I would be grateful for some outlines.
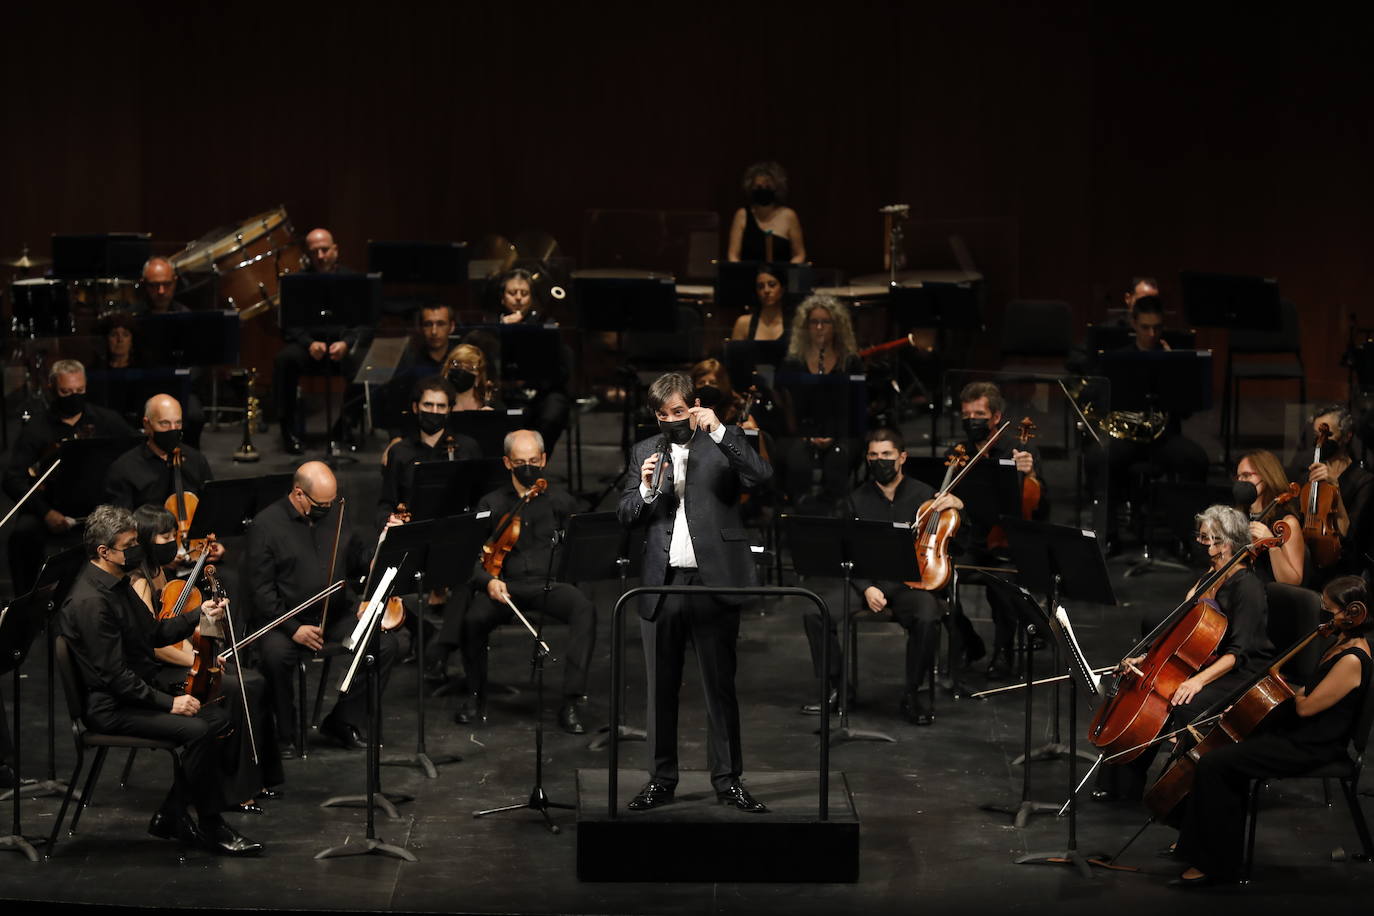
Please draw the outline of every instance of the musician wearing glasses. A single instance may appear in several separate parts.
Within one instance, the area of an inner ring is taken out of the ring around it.
[[[1277,498],[1289,492],[1289,482],[1277,457],[1265,450],[1255,450],[1242,455],[1237,464],[1233,492],[1237,509],[1248,514],[1250,533],[1257,540],[1273,537],[1275,522],[1283,522],[1291,535],[1281,548],[1268,550],[1254,562],[1255,573],[1264,581],[1297,586],[1305,584],[1309,567],[1306,546],[1301,535],[1302,522],[1294,513],[1297,501],[1277,502]]]
[[[251,572],[254,627],[263,627],[336,581],[360,582],[367,575],[374,546],[357,537],[346,517],[340,527],[342,506],[335,477],[328,465],[312,460],[297,468],[290,492],[258,513],[248,531],[247,567]],[[277,626],[260,639],[260,656],[284,757],[295,757],[298,750],[292,742],[297,734],[294,695],[297,661],[347,637],[357,622],[360,597],[350,586]],[[331,713],[321,722],[319,732],[346,748],[363,748],[367,724],[365,690],[357,686],[339,699]],[[383,691],[397,652],[396,637],[388,631],[379,631],[378,669]]]

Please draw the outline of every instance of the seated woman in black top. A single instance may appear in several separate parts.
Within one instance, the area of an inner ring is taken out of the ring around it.
[[[742,185],[750,205],[738,209],[733,217],[729,238],[727,257],[729,261],[763,261],[805,263],[807,259],[801,225],[796,212],[785,204],[788,191],[786,173],[777,162],[754,163],[745,171]]]
[[[852,323],[847,307],[833,297],[822,295],[813,295],[804,300],[798,308],[793,318],[786,359],[778,372],[803,372],[813,374],[858,374],[863,372],[863,365],[859,356]]]
[[[766,264],[760,266],[756,276],[755,289],[757,302],[756,307],[736,320],[730,335],[730,340],[780,340],[787,332],[783,306],[784,298],[783,273],[776,267]]]
[[[1319,457],[1304,469],[1294,469],[1293,478],[1303,483],[1310,481],[1325,481],[1337,485],[1340,498],[1335,505],[1342,550],[1340,559],[1328,568],[1312,570],[1313,585],[1318,587],[1339,575],[1355,575],[1368,574],[1371,533],[1374,529],[1374,512],[1370,509],[1374,494],[1374,477],[1355,460],[1351,449],[1354,437],[1354,420],[1350,411],[1342,404],[1332,404],[1317,408],[1312,415],[1311,427],[1314,434],[1325,424],[1332,435],[1322,447]]]
[[[1292,702],[1270,713],[1273,726],[1232,745],[1223,746],[1199,758],[1192,793],[1182,805],[1186,807],[1175,855],[1190,865],[1176,883],[1187,887],[1236,879],[1242,862],[1247,791],[1251,779],[1302,774],[1318,766],[1344,759],[1370,682],[1371,660],[1367,635],[1374,626],[1374,618],[1368,617],[1369,593],[1362,579],[1347,575],[1331,581],[1321,594],[1324,611],[1342,614],[1344,624],[1335,643],[1326,652],[1308,687],[1298,689]]]

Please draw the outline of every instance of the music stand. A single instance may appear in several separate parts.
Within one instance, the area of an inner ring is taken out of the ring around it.
[[[416,657],[425,659],[425,597],[434,587],[447,587],[457,581],[466,581],[471,568],[453,559],[479,554],[490,527],[487,518],[478,519],[475,512],[464,515],[417,521],[389,528],[378,550],[374,568],[397,566],[399,570],[393,594],[408,594],[413,588],[417,605]],[[437,765],[460,762],[461,756],[442,754],[432,757],[426,751],[423,665],[417,668],[417,733],[415,754],[382,759],[381,764],[419,767],[429,779],[438,778]]]
[[[450,517],[470,511],[491,488],[492,462],[487,459],[462,459],[453,461],[437,460],[414,462],[410,499],[407,504],[413,522]]]
[[[795,568],[810,570],[810,576],[844,579],[843,614],[839,622],[841,641],[841,685],[837,698],[840,726],[830,732],[831,744],[854,740],[896,742],[894,738],[882,732],[852,728],[849,724],[849,707],[851,616],[850,607],[853,578],[889,581],[917,581],[921,580],[910,528],[889,522],[821,517],[783,515]],[[830,634],[826,631],[822,637],[829,640]],[[821,715],[828,715],[828,710],[822,708]]]
[[[1028,854],[1017,859],[1017,864],[1049,863],[1075,865],[1084,876],[1092,877],[1090,864],[1102,864],[1103,856],[1084,856],[1077,851],[1076,823],[1077,762],[1079,754],[1076,744],[1078,689],[1084,688],[1094,706],[1099,695],[1096,685],[1071,633],[1066,613],[1058,619],[1061,598],[1107,605],[1117,604],[1108,573],[1104,555],[1095,533],[1083,529],[1007,518],[1004,522],[1019,572],[1018,577],[1026,587],[1045,596],[1045,605],[1041,615],[1049,629],[1055,633],[1055,664],[1059,667],[1061,649],[1068,651],[1069,674],[1075,683],[1070,689],[1069,708],[1069,742],[1061,751],[1068,759],[1068,798],[1069,833],[1067,850]],[[1055,684],[1054,723],[1057,737],[1059,724],[1058,707],[1059,684]]]
[[[230,365],[237,365],[239,361],[241,320],[238,312],[231,310],[214,310],[141,315],[136,321],[135,336],[140,352],[169,355],[168,367],[177,368]]]
[[[20,716],[22,678],[19,671],[36,637],[53,610],[52,596],[56,586],[49,584],[18,598],[0,612],[0,676],[7,671],[13,671],[12,701],[13,705],[13,769],[16,787],[21,785],[22,735]],[[21,790],[11,792],[13,818],[11,835],[0,837],[0,850],[8,849],[22,853],[35,863],[39,858],[31,842],[23,835],[21,827]]]
[[[476,440],[484,456],[492,456],[498,460],[505,454],[504,443],[505,436],[514,430],[528,428],[524,409],[511,408],[504,410],[464,410],[450,413],[447,426],[449,432],[466,434]]]
[[[401,283],[440,286],[459,286],[468,279],[468,249],[466,243],[458,242],[411,241],[381,241],[369,240],[367,247],[369,273],[379,273],[386,284]]]
[[[330,273],[291,273],[280,277],[281,328],[286,329],[342,329],[375,326],[381,297],[381,276],[376,274]],[[326,385],[326,421],[328,430],[327,461],[346,460],[351,463],[357,459],[340,453],[332,437],[334,424],[332,388]],[[342,375],[342,363],[327,357],[321,361],[326,376]],[[332,330],[328,336],[338,336]]]
[[[788,409],[795,437],[861,438],[866,431],[867,417],[867,384],[863,375],[822,375],[794,372],[778,372],[775,377],[775,388],[788,394]]]
[[[63,495],[63,503],[69,506],[83,518],[90,510],[106,501],[105,478],[109,466],[121,455],[144,442],[144,437],[132,434],[125,436],[99,437],[63,440],[60,444],[58,453],[61,463],[49,484],[49,492]]]
[[[628,578],[639,574],[642,563],[643,530],[626,528],[619,522],[616,511],[574,513],[568,516],[566,532],[561,546],[558,580],[583,582],[618,579],[623,593],[628,590]],[[646,740],[647,732],[626,725],[624,721],[626,683],[622,670],[620,683],[611,686],[622,698],[620,721],[597,728],[598,734],[587,746],[589,750],[600,750],[610,744],[612,727],[616,729],[618,740]],[[634,549],[636,539],[639,549]]]
[[[207,481],[200,490],[198,504],[189,529],[189,538],[202,539],[212,532],[219,539],[243,534],[259,511],[288,492],[294,475],[289,472],[258,477],[226,478]]]
[[[793,297],[807,295],[814,285],[814,274],[810,265],[759,261],[741,261],[737,262],[717,261],[714,288],[714,304],[718,307],[737,309],[742,308],[752,309],[758,306],[756,283],[758,272],[765,271],[779,279],[786,294]]]
[[[1194,327],[1211,327],[1231,330],[1278,331],[1282,328],[1281,300],[1278,282],[1273,278],[1222,274],[1193,271],[1181,271],[1180,282],[1188,323]]]
[[[53,275],[61,279],[80,280],[95,278],[113,278],[136,279],[141,278],[143,266],[151,255],[151,233],[105,233],[101,234],[56,234],[52,236]]]

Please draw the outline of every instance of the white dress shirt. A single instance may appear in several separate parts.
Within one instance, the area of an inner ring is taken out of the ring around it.
[[[669,548],[669,567],[686,569],[696,569],[698,565],[691,539],[685,508],[685,494],[689,452],[689,446],[675,444],[670,445],[674,490],[678,501]],[[645,504],[651,504],[659,495],[641,482],[640,492]],[[725,428],[721,423],[708,435],[717,444],[723,440]]]

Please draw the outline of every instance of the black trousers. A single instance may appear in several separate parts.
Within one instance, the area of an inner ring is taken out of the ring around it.
[[[674,788],[679,780],[677,733],[680,692],[687,642],[694,644],[705,700],[708,725],[707,762],[713,786],[717,792],[725,791],[743,773],[739,711],[735,685],[737,662],[736,649],[740,620],[739,607],[723,604],[708,596],[666,595],[662,597],[655,620],[641,620],[640,627],[645,656],[648,687],[647,745],[650,758],[649,774],[652,780]],[[670,570],[667,585],[701,585],[697,570]]]
[[[942,604],[931,592],[903,587],[887,597],[888,603],[883,615],[898,622],[906,630],[905,691],[913,694],[927,680],[935,662],[939,626],[944,610]],[[804,614],[803,620],[816,676],[821,677],[821,638],[823,626],[819,610]],[[829,658],[831,682],[837,685],[842,671],[841,649],[837,636],[837,621],[842,605],[832,605],[831,627],[828,636],[831,642]],[[851,614],[856,617],[873,614],[862,595],[850,599]]]
[[[273,629],[259,640],[259,658],[275,720],[277,734],[289,742],[295,734],[296,709],[294,690],[298,662],[312,653],[278,629]],[[359,677],[348,694],[339,697],[330,715],[335,721],[353,726],[362,734],[368,733],[366,691]],[[399,655],[395,634],[381,631],[378,638],[378,671],[381,689],[384,693],[391,669]],[[348,635],[357,622],[353,613],[337,613],[337,607],[331,617],[326,634],[326,643],[338,643]],[[344,654],[341,658],[346,664],[352,657]]]
[[[1009,659],[1014,644],[1017,631],[1023,626],[1014,604],[996,588],[988,587],[985,591],[994,627],[994,638],[993,649],[994,655],[1001,653]],[[977,570],[968,570],[959,572],[959,584],[961,588],[976,585],[986,585],[987,581],[983,573]],[[965,562],[996,567],[1006,565],[1005,561],[995,556],[975,555]],[[961,610],[959,617],[964,617]]]
[[[553,583],[545,607],[543,582],[538,580],[517,580],[506,583],[512,600],[538,629],[538,615],[544,610],[552,618],[568,624],[568,642],[563,651],[553,653],[564,660],[563,692],[565,696],[580,696],[586,693],[588,674],[596,640],[596,613],[594,605],[580,589],[568,583]],[[498,605],[484,592],[477,592],[462,617],[460,642],[469,693],[486,695],[489,635],[497,626],[514,620],[514,613],[504,604]]]
[[[33,587],[46,557],[79,543],[82,535],[81,527],[59,534],[53,534],[49,532],[41,516],[22,511],[13,519],[7,547],[8,556],[15,595],[25,594]]]
[[[298,411],[298,386],[301,375],[331,376],[339,375],[347,380],[352,380],[362,357],[351,349],[342,360],[335,362],[327,356],[319,360],[311,358],[307,349],[299,344],[292,342],[284,345],[275,358],[273,384],[275,390],[278,420],[284,429],[299,434],[301,421]],[[350,403],[347,388],[342,402],[335,405],[334,413],[336,419],[344,415],[345,404]]]
[[[147,708],[122,705],[112,695],[94,691],[88,698],[85,719],[92,728],[100,732],[174,742],[180,745],[181,770],[186,779],[185,796],[195,807],[201,820],[214,822],[226,807],[218,763],[220,736],[231,730],[231,717],[221,703],[203,705],[196,716],[184,716]],[[173,786],[173,794],[180,788]]]
[[[1282,732],[1263,732],[1232,745],[1226,745],[1201,756],[1198,762],[1192,792],[1180,807],[1184,808],[1177,850],[1178,857],[1211,877],[1226,880],[1237,878],[1243,859],[1244,830],[1248,790],[1251,779],[1299,774],[1330,761],[1330,756],[1316,749],[1296,744]]]

